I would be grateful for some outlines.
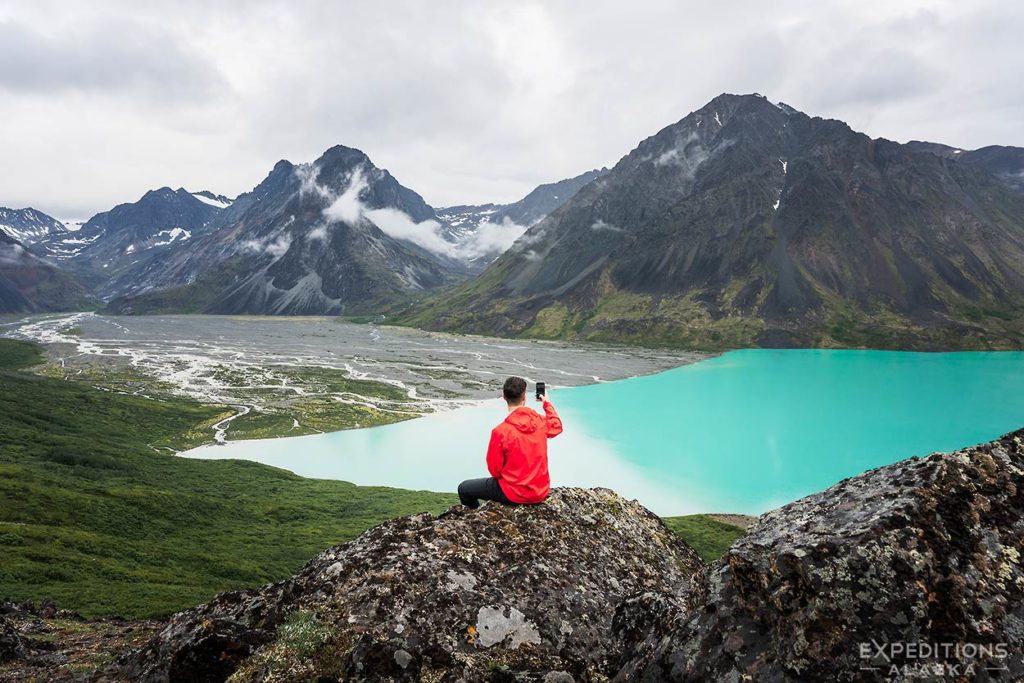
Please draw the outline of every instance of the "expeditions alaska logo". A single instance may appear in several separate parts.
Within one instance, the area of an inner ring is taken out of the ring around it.
[[[1009,651],[1006,643],[953,643],[916,641],[878,642],[873,640],[859,643],[860,671],[873,671],[886,680],[901,680],[972,677],[983,671],[993,672],[1009,670],[1005,663]]]

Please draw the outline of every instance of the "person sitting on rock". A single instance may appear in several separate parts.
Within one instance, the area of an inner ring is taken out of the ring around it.
[[[547,439],[557,436],[563,429],[562,423],[546,393],[540,396],[544,411],[543,416],[526,406],[527,382],[519,377],[509,377],[503,384],[503,394],[509,413],[505,420],[492,430],[486,460],[490,477],[465,480],[458,486],[458,493],[462,504],[471,508],[478,508],[481,500],[497,501],[506,504],[534,504],[542,502],[548,495],[550,487],[547,451]]]

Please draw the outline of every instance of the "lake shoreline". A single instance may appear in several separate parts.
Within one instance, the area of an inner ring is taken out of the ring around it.
[[[551,446],[550,464],[554,485],[613,488],[664,516],[723,510],[735,515],[763,513],[867,470],[903,459],[988,441],[1016,427],[1024,407],[1024,354],[1017,352],[953,352],[946,354],[907,352],[834,350],[748,350],[729,353],[655,373],[608,383],[593,383],[554,391],[552,398],[568,429]],[[238,441],[191,450],[182,457],[254,460],[307,477],[350,481],[357,484],[450,492],[460,480],[484,475],[483,458],[488,432],[504,417],[504,405],[497,398],[374,429],[341,431],[297,440]]]

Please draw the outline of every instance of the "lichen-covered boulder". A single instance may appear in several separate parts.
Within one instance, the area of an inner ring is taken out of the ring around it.
[[[488,505],[476,511],[456,507],[435,519],[428,514],[396,519],[369,530],[355,540],[321,553],[290,580],[255,590],[226,593],[205,605],[180,613],[144,649],[126,656],[107,677],[147,681],[288,681],[292,680],[399,681],[535,680],[550,683],[603,680],[614,673],[622,656],[611,633],[612,618],[620,601],[633,594],[657,591],[685,604],[690,577],[704,567],[698,556],[648,510],[605,489],[555,489],[546,502],[536,506]]]
[[[1024,430],[988,444],[894,464],[843,481],[829,489],[763,515],[723,559],[708,569],[702,584],[683,605],[674,596],[638,595],[619,606],[614,629],[627,654],[617,681],[729,681],[1024,680]]]

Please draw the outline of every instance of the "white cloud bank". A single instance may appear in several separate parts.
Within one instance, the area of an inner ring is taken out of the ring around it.
[[[525,233],[528,227],[513,222],[506,217],[499,223],[495,223],[488,220],[480,224],[461,246],[461,251],[464,257],[471,260],[489,256],[495,256],[499,255],[511,247],[513,243]]]
[[[470,261],[489,256],[498,256],[528,229],[507,219],[500,223],[484,222],[462,241],[453,241],[445,236],[443,225],[438,221],[430,219],[418,222],[402,211],[394,207],[370,208],[363,202],[363,196],[369,185],[365,170],[360,166],[353,171],[345,189],[335,197],[329,189],[316,183],[316,168],[303,167],[298,171],[304,192],[315,192],[330,201],[323,213],[329,224],[317,226],[309,233],[308,239],[325,240],[330,223],[341,221],[354,226],[366,219],[390,237],[412,243],[435,254],[459,260]]]

